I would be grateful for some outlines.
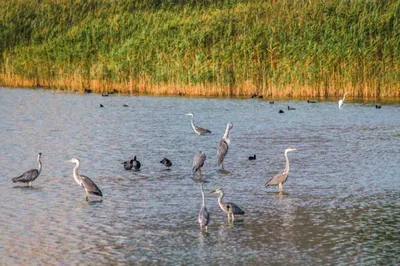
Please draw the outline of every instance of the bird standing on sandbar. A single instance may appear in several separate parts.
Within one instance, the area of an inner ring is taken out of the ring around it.
[[[42,153],[38,153],[37,160],[38,165],[38,169],[32,169],[27,171],[21,175],[17,177],[12,178],[12,180],[14,183],[18,182],[27,183],[28,186],[31,186],[32,182],[40,175],[42,168],[41,157]]]
[[[217,161],[218,165],[221,165],[222,163],[222,170],[224,170],[224,166],[223,162],[225,157],[228,152],[229,147],[230,143],[230,139],[229,137],[230,131],[233,127],[233,125],[232,123],[228,123],[223,137],[220,141],[217,150]]]
[[[191,119],[191,125],[195,133],[199,135],[203,135],[211,133],[211,131],[210,130],[199,127],[194,124],[194,113],[188,113],[185,115],[193,117]]]
[[[102,197],[103,197],[103,195],[101,191],[98,187],[89,177],[82,175],[78,174],[78,169],[80,165],[80,160],[75,158],[70,159],[72,160],[65,161],[67,162],[71,162],[76,164],[73,170],[73,176],[76,182],[85,189],[86,195],[86,201],[89,201],[89,193],[95,195]]]
[[[265,187],[267,187],[273,185],[278,185],[279,187],[279,192],[282,192],[283,190],[283,183],[287,180],[289,172],[289,161],[287,153],[291,151],[296,151],[296,149],[292,148],[287,148],[285,151],[286,165],[284,170],[282,173],[278,174],[272,178],[267,182],[266,181]]]
[[[241,208],[234,203],[230,202],[228,202],[224,203],[222,200],[224,196],[224,193],[222,189],[220,188],[209,192],[212,193],[219,194],[218,201],[219,207],[228,215],[228,219],[229,221],[231,216],[233,221],[234,219],[234,215],[244,215],[245,213]]]

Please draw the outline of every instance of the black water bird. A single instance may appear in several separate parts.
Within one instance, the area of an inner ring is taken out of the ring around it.
[[[134,159],[131,159],[122,163],[123,165],[124,163],[124,168],[127,170],[131,170],[132,168],[137,171],[140,169],[141,165],[139,161],[137,159],[135,155],[133,158]]]
[[[263,98],[263,95],[259,95],[258,98],[261,99]]]
[[[250,95],[250,98],[256,98],[258,96],[256,95],[258,94],[254,93]]]
[[[89,88],[85,88],[84,92],[87,93],[92,93],[92,90]]]
[[[249,158],[247,159],[252,160],[256,160],[256,154],[253,155],[255,156],[249,156]]]
[[[288,110],[295,110],[297,109],[289,106],[288,105]]]
[[[279,113],[284,113],[284,111],[283,110],[279,110]]]
[[[377,109],[381,109],[381,105],[380,104],[375,106],[376,108]]]
[[[274,104],[274,101],[270,101],[269,104]]]
[[[128,107],[128,105],[127,104],[123,104],[123,107]]]
[[[100,104],[100,108],[104,107],[104,105]]]
[[[162,158],[164,159],[159,162],[164,165],[168,168],[172,166],[172,162],[168,159],[166,158]]]
[[[102,93],[102,97],[108,97],[109,95],[109,93]]]
[[[311,100],[307,100],[307,103],[316,103],[316,101]]]

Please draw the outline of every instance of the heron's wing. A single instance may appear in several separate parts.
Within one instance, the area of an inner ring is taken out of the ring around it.
[[[282,173],[278,174],[273,177],[267,182],[266,182],[265,186],[274,185],[278,185],[278,184],[283,182],[285,179],[285,173]]]
[[[218,165],[222,163],[224,159],[224,158],[228,152],[228,145],[226,141],[222,139],[221,139],[218,146],[217,153],[217,157]]]
[[[103,195],[101,191],[98,187],[89,177],[82,175],[81,176],[81,180],[82,180],[81,184],[89,193],[97,195],[102,197]]]
[[[195,155],[192,166],[193,172],[197,172],[204,164],[206,157],[207,156],[203,153],[199,152],[198,151]]]
[[[207,133],[211,133],[211,131],[207,129],[202,128],[197,126],[195,126],[196,131],[198,132],[202,135]]]
[[[37,178],[39,174],[39,171],[36,169],[32,169],[27,171],[21,175],[12,179],[13,182],[31,182]]]
[[[226,202],[228,203],[224,203],[229,213],[233,213],[235,215],[244,215],[245,213],[241,208],[234,203],[230,202]]]

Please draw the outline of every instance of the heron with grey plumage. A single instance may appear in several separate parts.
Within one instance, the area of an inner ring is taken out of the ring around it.
[[[282,173],[278,174],[273,177],[267,182],[266,181],[265,187],[271,186],[274,185],[278,185],[279,187],[279,192],[282,192],[283,190],[283,183],[285,183],[288,177],[289,171],[289,165],[288,152],[295,151],[297,150],[294,148],[287,148],[285,151],[286,165]]]
[[[235,218],[235,215],[244,215],[245,213],[239,206],[234,203],[230,202],[223,202],[224,193],[222,189],[220,188],[217,189],[210,192],[211,193],[217,194],[219,195],[218,200],[218,204],[222,211],[226,213],[228,217],[228,219],[229,221],[231,217],[233,222]]]
[[[21,175],[17,177],[12,178],[12,180],[14,183],[19,182],[23,183],[27,183],[27,186],[31,186],[32,182],[40,175],[42,168],[42,164],[41,159],[42,153],[38,153],[37,157],[38,169],[32,169],[25,172]]]

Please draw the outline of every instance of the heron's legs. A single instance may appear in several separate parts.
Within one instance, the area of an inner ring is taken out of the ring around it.
[[[222,170],[224,170],[224,163],[222,161],[221,165],[222,163]]]
[[[282,192],[283,190],[283,184],[281,183],[277,184],[279,185],[279,192]]]
[[[85,188],[86,196],[86,201],[89,201],[89,194],[87,190]]]
[[[205,226],[205,230],[207,233],[208,229],[208,226]]]
[[[231,216],[232,214],[232,223],[234,220],[234,214],[232,212]]]

